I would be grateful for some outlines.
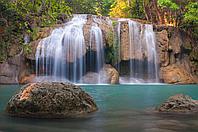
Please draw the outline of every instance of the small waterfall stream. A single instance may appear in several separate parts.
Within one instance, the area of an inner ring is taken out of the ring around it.
[[[86,22],[86,15],[74,15],[73,19],[64,26],[63,28],[61,27],[54,30],[53,31],[50,36],[41,40],[38,46],[37,45],[36,58],[36,75],[39,76],[47,76],[45,77],[51,76],[53,80],[58,81],[67,79],[71,81],[76,83],[83,75],[85,71],[85,60],[84,56],[86,52],[86,48],[84,40],[83,30],[83,26]]]
[[[157,53],[156,48],[155,38],[155,34],[153,30],[153,26],[148,24],[141,24],[137,22],[127,19],[120,19],[117,27],[118,33],[118,45],[120,46],[121,41],[120,34],[121,27],[120,25],[122,21],[127,21],[128,23],[128,30],[129,46],[128,51],[129,55],[129,73],[128,75],[124,75],[120,77],[120,83],[141,83],[150,82],[155,83],[159,82],[158,71]],[[120,53],[120,48],[119,51]]]
[[[96,72],[99,73],[97,79],[98,84],[102,83],[101,82],[100,69],[104,66],[105,62],[104,58],[104,54],[103,39],[102,32],[100,28],[97,25],[93,25],[91,28],[90,35],[90,47],[91,49],[95,47],[93,47],[94,45],[92,44],[95,44],[96,58],[96,67],[93,69],[96,69]],[[92,56],[89,57],[92,58]],[[91,58],[90,60],[92,60]]]

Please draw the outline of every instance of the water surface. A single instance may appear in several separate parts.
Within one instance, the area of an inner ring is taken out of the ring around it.
[[[198,115],[194,114],[159,114],[151,112],[151,108],[156,107],[170,96],[175,94],[182,93],[189,95],[194,99],[198,99],[198,85],[81,85],[82,88],[93,96],[100,110],[96,112],[85,117],[78,118],[58,119],[38,119],[16,118],[7,116],[4,111],[6,104],[10,98],[15,93],[20,89],[20,86],[14,85],[0,85],[0,131],[19,131],[21,132],[25,131],[32,132],[38,131],[53,132],[66,132],[64,131],[73,132],[118,132],[122,131],[137,132],[198,132]]]

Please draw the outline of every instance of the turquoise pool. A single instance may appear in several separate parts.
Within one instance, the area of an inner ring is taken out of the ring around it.
[[[189,95],[194,99],[198,99],[198,85],[82,85],[81,87],[88,93],[93,96],[99,108],[99,111],[85,117],[78,118],[58,119],[38,119],[16,118],[7,116],[4,111],[6,104],[10,98],[16,91],[20,89],[20,86],[16,85],[0,85],[0,132],[15,131],[23,132],[24,131],[33,132],[37,131],[54,132],[66,132],[64,131],[73,132],[119,132],[121,131],[138,132],[198,132],[198,114],[161,114],[152,112],[152,109],[157,106],[169,97],[169,96],[181,93]]]

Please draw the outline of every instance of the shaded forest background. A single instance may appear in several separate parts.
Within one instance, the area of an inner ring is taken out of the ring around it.
[[[0,63],[1,62],[14,55],[12,52],[9,52],[11,46],[15,46],[18,51],[24,50],[24,52],[31,52],[31,49],[29,49],[28,45],[24,44],[24,36],[29,35],[28,41],[33,41],[40,27],[44,27],[49,26],[56,24],[60,24],[66,22],[74,14],[91,14],[107,16],[119,18],[133,18],[146,20],[154,24],[158,24],[166,26],[173,26],[181,29],[191,34],[194,39],[198,42],[198,4],[197,0],[1,0],[0,3]]]

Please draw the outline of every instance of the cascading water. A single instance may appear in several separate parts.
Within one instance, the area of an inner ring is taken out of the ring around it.
[[[106,40],[103,40],[103,32],[101,28],[100,28],[104,21],[103,19],[92,15],[92,21],[88,20],[88,15],[74,15],[73,19],[62,27],[56,29],[52,32],[50,36],[41,40],[37,47],[36,55],[36,69],[37,81],[49,80],[56,81],[64,81],[68,80],[75,83],[83,83],[87,80],[83,78],[90,73],[95,73],[91,76],[98,80],[93,82],[99,84],[104,82],[105,69],[104,71],[103,67],[105,66],[104,49],[104,44]],[[127,53],[129,53],[129,67],[127,81],[122,81],[123,77],[121,75],[121,82],[127,83],[142,82],[158,82],[158,72],[157,57],[155,43],[155,36],[152,25],[144,24],[144,25],[134,21],[127,19],[121,19],[118,24],[117,33],[118,39],[116,40],[118,43],[117,47],[122,47],[123,42],[121,42],[123,36],[121,36],[122,21],[127,21],[129,29],[128,34],[128,48],[124,52],[128,49]],[[118,48],[117,55],[118,55],[118,59],[117,63],[119,64],[122,59],[122,52],[121,48]],[[105,20],[106,24],[112,26],[112,23],[109,19]],[[88,35],[85,42],[85,30],[89,29]],[[121,65],[117,65],[117,70],[122,69]],[[85,23],[89,27],[84,28]],[[39,78],[43,76],[43,79]]]
[[[145,30],[144,35],[146,46],[148,52],[147,53],[148,59],[147,63],[148,62],[147,66],[148,68],[148,78],[150,78],[154,80],[151,82],[159,82],[158,69],[157,55],[156,46],[156,41],[155,34],[153,30],[153,26],[151,25],[146,24],[145,26]],[[152,63],[149,63],[150,62]]]
[[[41,40],[37,47],[36,55],[36,71],[37,81],[43,81],[47,80],[56,81],[70,81],[76,83],[83,83],[82,77],[88,72],[93,72],[98,73],[97,82],[95,83],[101,83],[100,71],[104,66],[105,62],[104,57],[104,51],[103,36],[102,31],[97,24],[100,23],[99,19],[95,17],[93,19],[90,30],[90,37],[89,46],[85,44],[84,32],[83,28],[87,21],[87,15],[74,15],[73,19],[70,22],[66,23],[64,27],[58,28],[53,31],[50,36]],[[88,46],[90,50],[88,53],[87,51]],[[87,62],[88,59],[91,62]],[[94,52],[94,54],[91,53]],[[89,54],[89,56],[86,55]]]
[[[120,29],[121,31],[120,25],[122,21],[128,21],[128,25],[129,31],[128,30],[129,40],[129,52],[128,50],[129,56],[129,75],[123,76],[125,77],[120,77],[120,82],[123,83],[137,83],[150,82],[154,83],[159,82],[158,74],[158,70],[157,55],[155,41],[155,34],[153,30],[153,26],[148,24],[141,24],[137,22],[127,19],[121,19],[118,25],[118,31],[119,31],[118,35],[119,45],[120,45]]]
[[[90,49],[94,49],[95,48],[96,53],[96,57],[95,57],[96,59],[95,64],[96,62],[96,67],[93,69],[96,69],[96,72],[100,73],[98,74],[98,78],[97,80],[98,84],[102,83],[101,81],[100,70],[104,65],[105,64],[104,55],[103,39],[102,32],[100,28],[99,28],[97,24],[96,24],[92,26],[90,32]],[[92,60],[91,58],[93,57],[91,56],[90,55],[90,60]]]
[[[67,79],[73,82],[77,82],[83,75],[85,71],[85,64],[84,66],[85,60],[83,56],[84,56],[86,52],[86,48],[84,40],[83,30],[83,26],[86,22],[86,15],[74,15],[73,19],[64,26],[64,28],[58,28],[54,30],[50,36],[41,40],[38,46],[37,45],[36,58],[36,75],[39,76],[43,76],[47,77],[51,76],[53,80],[58,81]]]

